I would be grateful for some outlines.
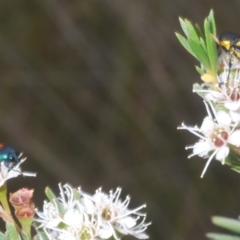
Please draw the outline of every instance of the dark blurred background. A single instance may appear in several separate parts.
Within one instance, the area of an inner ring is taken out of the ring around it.
[[[13,192],[21,187],[35,188],[35,203],[40,209],[45,198],[44,189],[48,185],[58,193],[58,182],[68,182],[75,186],[81,186],[86,191],[92,193],[101,185],[106,192],[118,186],[123,187],[123,197],[129,193],[132,197],[131,208],[147,203],[148,220],[153,222],[148,231],[151,239],[172,240],[205,239],[205,232],[217,230],[210,222],[211,215],[221,215],[237,218],[240,213],[239,175],[215,161],[210,166],[204,178],[199,177],[206,161],[197,157],[187,159],[189,152],[184,150],[185,145],[194,143],[197,139],[189,133],[175,130],[182,121],[190,125],[200,124],[206,114],[202,101],[197,95],[192,93],[192,84],[201,80],[194,67],[197,62],[181,47],[174,34],[175,30],[181,32],[178,20],[179,16],[186,17],[201,25],[212,7],[215,12],[218,32],[230,30],[240,33],[239,1],[199,0],[106,0],[98,1],[66,0],[2,0],[0,4],[0,127],[1,141],[28,155],[28,160],[23,166],[23,170],[38,172],[38,178],[21,178],[9,180],[9,191]],[[124,239],[134,239],[128,236]]]

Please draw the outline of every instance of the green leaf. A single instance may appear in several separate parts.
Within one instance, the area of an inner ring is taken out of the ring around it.
[[[209,14],[209,18],[208,16],[210,25],[210,29],[212,33],[212,34],[217,35],[216,24],[215,25],[214,13],[212,9],[211,10]]]
[[[78,193],[77,189],[73,189],[74,199],[75,200],[79,202],[81,201],[81,196],[79,192]]]
[[[205,68],[208,69],[210,68],[210,63],[207,55],[202,46],[198,43],[190,39],[189,38],[189,42],[188,40],[190,46],[192,50],[196,56],[196,57],[200,62],[201,63],[202,63]]]
[[[215,217],[212,217],[212,222],[216,225],[223,228],[230,230],[236,233],[240,233],[240,221],[238,220],[233,219],[224,217],[217,216],[213,216]]]
[[[196,25],[194,27],[197,34],[199,38],[203,38],[204,36],[201,29],[198,24],[194,24]]]
[[[185,19],[185,22],[188,33],[187,37],[190,39],[194,40],[193,41],[197,42],[199,41],[199,37],[196,29],[195,28],[195,27],[189,20]]]
[[[235,170],[239,171],[240,169],[240,158],[238,154],[239,153],[236,153],[234,149],[230,149],[230,152],[228,156],[225,161],[225,164],[229,166]]]
[[[4,233],[0,232],[0,240],[6,240],[7,239]]]
[[[199,38],[203,36],[201,30],[197,24],[195,25],[190,21],[187,19],[185,19],[179,18],[179,21],[182,29],[184,33],[188,39],[191,39],[197,42],[199,41]]]
[[[57,198],[50,188],[48,187],[46,187],[45,192],[46,195],[50,202],[51,202],[55,199]]]
[[[240,240],[240,237],[235,236],[231,235],[223,234],[213,233],[209,233],[205,235],[207,236],[205,237],[207,237],[214,240]]]
[[[185,23],[185,20],[181,18],[179,18],[179,21],[182,29],[185,35],[188,37],[188,31],[187,27]]]
[[[46,234],[42,229],[36,229],[37,235],[39,239],[44,240],[49,240],[49,239]]]
[[[28,236],[28,234],[26,232],[22,231],[21,230],[20,234],[22,238],[22,240],[31,240],[30,236]]]
[[[185,37],[178,33],[175,33],[178,39],[185,49],[192,55],[196,58],[196,57],[191,48],[189,44],[187,39]]]
[[[205,42],[203,38],[200,38],[199,41],[200,46],[201,45],[205,52],[207,52],[207,47]]]
[[[13,240],[19,240],[20,238],[20,237],[16,228],[15,224],[11,222],[7,222],[6,225],[7,232],[8,236],[8,239]]]
[[[207,52],[210,62],[210,67],[209,69],[213,75],[216,75],[217,71],[217,49],[216,44],[213,37],[213,32],[212,32],[211,25],[208,17],[204,22],[204,28],[205,36],[206,40]]]
[[[60,203],[58,199],[49,187],[46,187],[45,192],[46,195],[51,203],[56,204],[57,204],[57,205],[59,212],[63,214],[64,212],[64,208],[62,203]]]
[[[196,69],[199,74],[202,75],[204,74],[204,70],[197,66],[195,66]]]
[[[186,19],[180,18],[179,19],[181,27],[186,37],[177,33],[176,34],[177,38],[186,50],[192,55],[203,65],[205,69],[202,69],[198,68],[197,71],[201,74],[205,73],[209,73],[215,77],[217,73],[218,60],[216,43],[213,36],[217,35],[216,34],[216,28],[213,11],[211,10],[208,16],[204,21],[204,36],[200,28],[196,23],[195,25],[190,21]]]
[[[196,83],[194,84],[193,85],[193,92],[196,92],[201,98],[202,96],[203,100],[206,94],[206,92],[204,92],[204,91],[200,84]]]

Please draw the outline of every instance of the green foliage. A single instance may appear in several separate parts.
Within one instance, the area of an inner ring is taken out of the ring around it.
[[[230,235],[224,234],[213,233],[209,233],[206,235],[209,239],[218,240],[240,240],[240,237]]]
[[[202,75],[204,73],[208,73],[216,76],[217,72],[217,53],[216,44],[213,36],[217,35],[216,34],[216,28],[213,11],[211,10],[208,17],[204,20],[204,35],[198,25],[194,24],[190,21],[186,19],[179,18],[180,24],[185,35],[185,37],[177,32],[176,34],[177,38],[186,50],[197,59],[200,63],[200,67],[196,67],[197,71]]]
[[[212,217],[212,222],[216,225],[223,228],[231,231],[235,233],[240,234],[240,221],[238,220],[233,219],[224,217],[217,216],[213,216],[215,217]],[[211,233],[208,233],[206,236],[211,239],[218,240],[240,240],[240,236],[236,236],[227,234]]]
[[[23,240],[30,240],[31,239],[27,233],[23,231],[20,232],[21,238]]]
[[[15,224],[11,222],[7,222],[6,224],[7,234],[7,239],[12,240],[17,240],[21,239],[16,228]]]
[[[46,187],[45,192],[46,195],[51,203],[56,204],[57,204],[58,208],[61,213],[64,213],[64,209],[62,203],[60,203],[55,195],[49,187]]]
[[[49,240],[49,239],[46,234],[43,230],[44,229],[40,229],[36,228],[37,234],[37,238],[38,238],[42,240]]]
[[[0,233],[0,240],[6,240],[7,239],[5,234],[1,232]]]

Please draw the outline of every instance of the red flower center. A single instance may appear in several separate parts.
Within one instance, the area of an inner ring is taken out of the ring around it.
[[[213,134],[213,141],[215,146],[218,147],[223,147],[221,146],[225,145],[226,142],[228,138],[228,133],[222,129],[220,129],[216,130]]]
[[[239,87],[235,88],[237,87],[233,88],[230,88],[230,86],[227,91],[227,93],[229,97],[232,101],[238,101],[240,98],[240,91]]]

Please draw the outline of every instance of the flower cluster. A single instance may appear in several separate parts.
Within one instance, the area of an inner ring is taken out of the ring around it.
[[[59,183],[60,193],[60,197],[56,198],[52,192],[48,192],[47,195],[50,201],[44,201],[43,212],[37,211],[38,218],[34,219],[37,224],[37,230],[39,234],[44,233],[51,240],[71,240],[116,239],[121,239],[122,236],[127,235],[131,235],[140,239],[146,239],[149,237],[145,232],[146,228],[151,224],[145,222],[146,215],[139,211],[147,206],[143,205],[133,210],[127,209],[131,198],[127,197],[123,202],[120,198],[121,189],[119,188],[107,194],[98,189],[92,196],[82,191],[80,188],[76,189],[67,184],[63,186]]]
[[[193,127],[183,124],[178,128],[188,130],[200,138],[198,142],[191,146],[188,146],[187,149],[193,149],[193,153],[189,157],[196,155],[208,159],[204,169],[201,175],[203,177],[210,163],[214,158],[222,162],[222,164],[227,163],[232,166],[231,159],[228,158],[231,154],[240,157],[240,63],[238,59],[231,54],[223,50],[218,59],[218,72],[216,78],[216,82],[213,84],[214,77],[209,74],[203,74],[202,79],[206,82],[202,85],[194,84],[193,91],[199,94],[204,100],[207,112],[207,116],[203,120],[201,127]]]

